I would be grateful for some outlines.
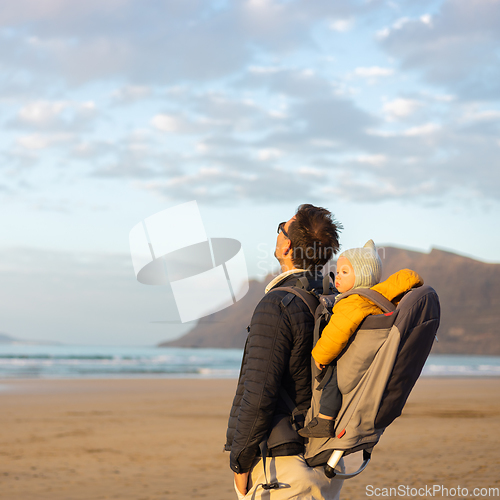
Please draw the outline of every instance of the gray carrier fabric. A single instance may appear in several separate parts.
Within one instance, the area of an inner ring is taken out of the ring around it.
[[[384,314],[368,316],[353,336],[337,361],[338,386],[343,396],[342,407],[335,422],[335,438],[311,438],[306,445],[305,459],[310,466],[316,466],[327,462],[333,450],[344,450],[345,455],[361,450],[370,451],[379,440],[385,429],[400,414],[429,354],[439,324],[440,312],[439,299],[434,289],[426,285],[411,290],[404,296],[395,310]],[[318,413],[321,391],[316,390],[320,382],[315,381],[311,408],[306,417],[306,424]],[[317,376],[319,372],[313,365],[313,375]],[[364,296],[363,289],[358,289],[356,293]]]

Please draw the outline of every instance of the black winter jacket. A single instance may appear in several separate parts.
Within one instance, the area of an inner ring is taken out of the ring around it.
[[[311,400],[311,353],[313,341],[314,319],[307,306],[300,298],[296,297],[285,307],[279,305],[288,292],[278,290],[282,287],[296,285],[298,278],[306,275],[310,284],[309,289],[322,289],[322,277],[304,273],[291,274],[269,291],[259,303],[254,311],[246,344],[236,393],[230,414],[225,450],[230,451],[230,467],[234,472],[241,473],[250,471],[256,457],[260,455],[259,445],[283,417],[289,418],[291,411],[280,394],[280,387],[284,388],[299,410],[307,410]],[[295,438],[268,449],[268,456],[296,455],[305,451],[300,437],[294,433]]]

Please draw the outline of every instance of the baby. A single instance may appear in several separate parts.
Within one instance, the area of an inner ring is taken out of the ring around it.
[[[371,288],[382,294],[390,301],[398,301],[405,292],[424,283],[418,274],[410,270],[406,269],[399,271],[380,284],[382,269],[382,263],[373,241],[369,240],[363,247],[346,250],[338,257],[335,284],[337,290],[341,293],[361,288]],[[334,361],[342,351],[363,320],[370,314],[381,314],[382,310],[368,299],[355,293],[335,302],[331,319],[324,329],[321,336],[312,352],[317,367],[321,370]],[[325,437],[334,436],[334,422],[342,404],[342,395],[339,390],[337,382],[337,370],[335,365],[332,374],[323,389],[318,417],[313,418],[309,424],[298,432],[302,437]]]

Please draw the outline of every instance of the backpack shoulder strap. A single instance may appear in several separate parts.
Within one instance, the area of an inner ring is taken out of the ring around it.
[[[348,296],[356,294],[367,298],[380,308],[385,312],[391,312],[395,310],[396,306],[390,301],[380,293],[374,290],[365,288],[359,288],[351,290],[337,296],[337,301],[342,299]]]
[[[319,303],[319,300],[314,294],[302,289],[294,287],[280,287],[275,290],[281,290],[289,292],[283,299],[281,303],[282,307],[286,307],[291,301],[295,296],[299,297],[307,306],[313,316]]]
[[[280,392],[279,390],[280,395],[286,404],[288,408],[292,414],[293,415],[297,410],[296,404],[293,401],[286,390],[281,386],[280,387]]]

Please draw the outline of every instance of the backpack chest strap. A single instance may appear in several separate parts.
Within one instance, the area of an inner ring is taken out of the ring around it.
[[[353,295],[359,295],[369,299],[369,300],[382,309],[385,313],[394,311],[397,307],[383,295],[375,290],[364,288],[357,288],[338,295],[336,301],[338,301],[348,296]]]

